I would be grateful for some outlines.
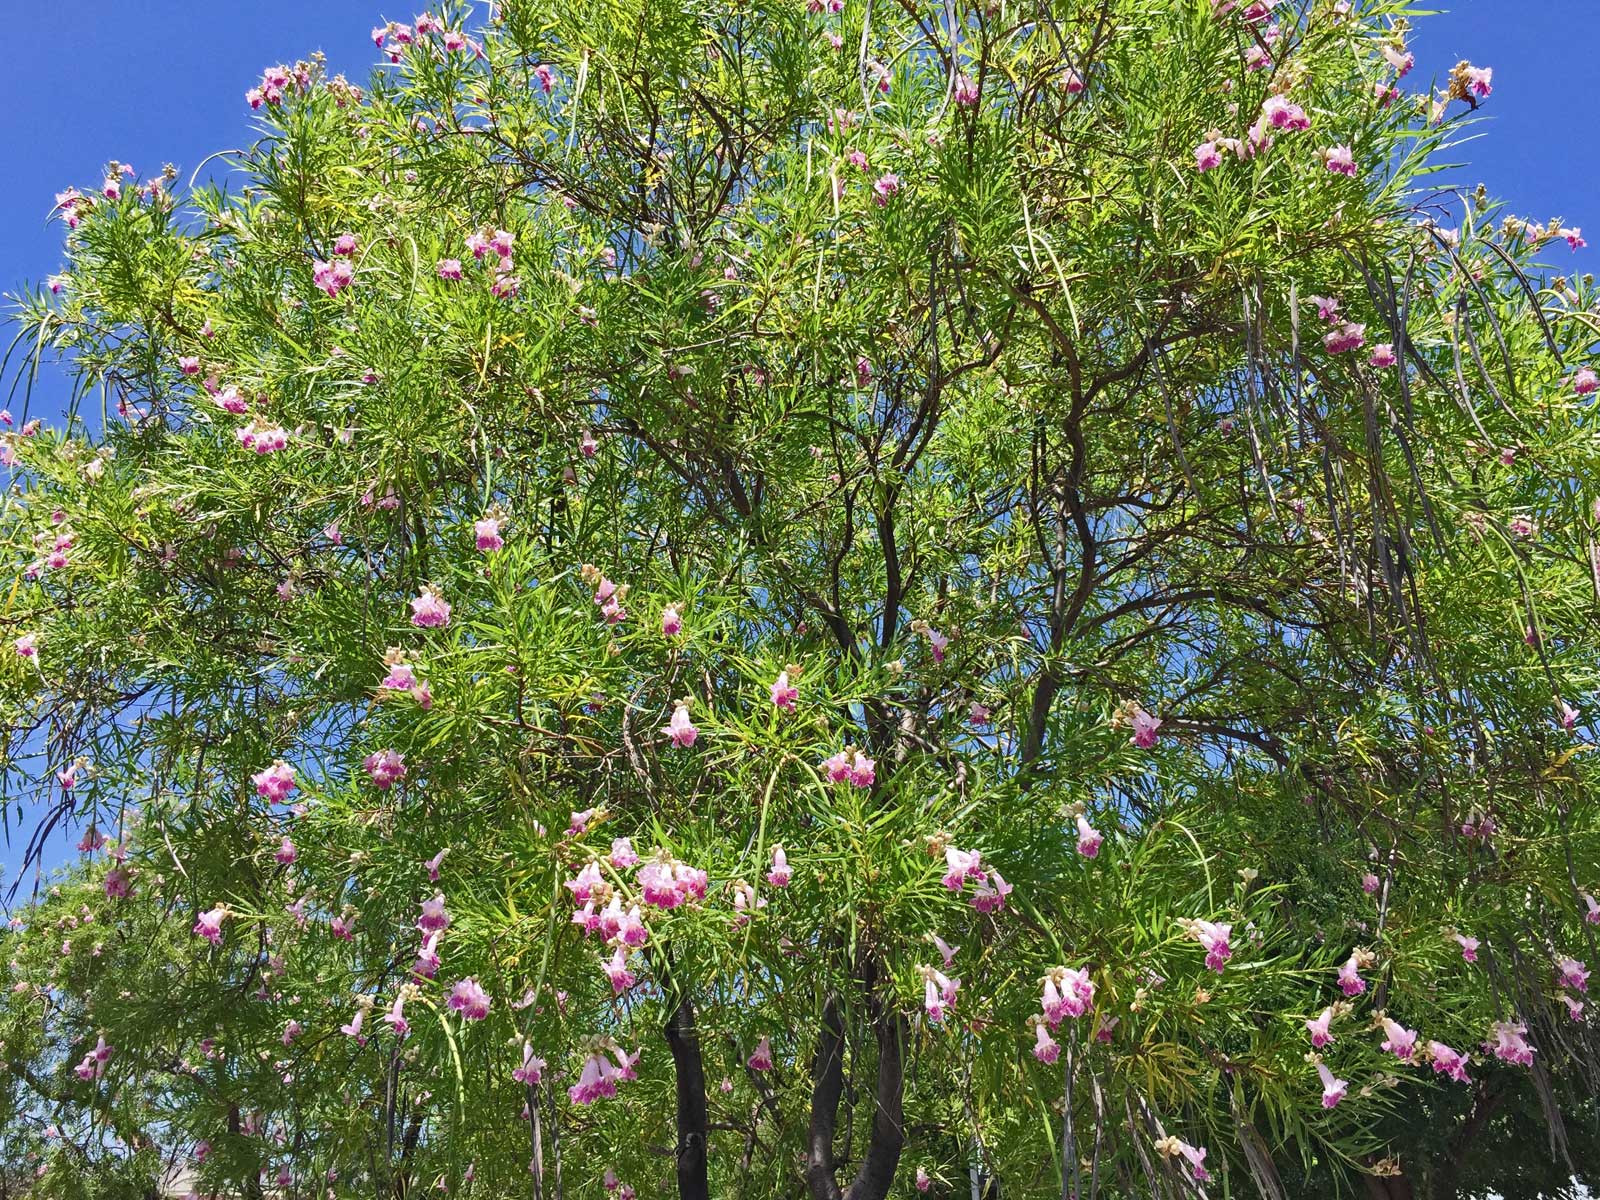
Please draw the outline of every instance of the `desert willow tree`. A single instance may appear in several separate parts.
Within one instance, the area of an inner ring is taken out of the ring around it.
[[[13,408],[52,354],[78,383],[67,412],[5,435],[7,830],[34,861],[78,840],[80,864],[19,909],[5,942],[3,1157],[55,1194],[181,1176],[199,1193],[528,1196],[953,1196],[1452,1195],[1527,1143],[1565,1179],[1600,1075],[1584,994],[1600,881],[1592,737],[1595,589],[1594,292],[1539,267],[1580,233],[1421,189],[1441,147],[1492,91],[1491,72],[1462,64],[1414,90],[1406,3],[916,2],[525,0],[475,23],[459,5],[373,30],[382,63],[362,89],[310,62],[269,69],[246,97],[261,125],[229,188],[190,193],[113,163],[102,185],[61,195],[66,269],[19,305]]]

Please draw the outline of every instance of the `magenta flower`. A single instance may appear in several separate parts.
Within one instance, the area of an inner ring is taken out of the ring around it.
[[[297,786],[294,769],[281,760],[275,760],[272,765],[251,777],[258,794],[272,803],[286,803],[289,795]]]
[[[459,281],[462,277],[462,265],[459,259],[451,258],[438,260],[436,269],[439,279],[450,281]]]
[[[1041,1002],[1044,1020],[1054,1029],[1068,1016],[1075,1019],[1084,1015],[1094,1003],[1095,987],[1086,969],[1056,967],[1050,969],[1041,980],[1042,991]]]
[[[530,1086],[536,1086],[542,1082],[542,1073],[547,1064],[543,1059],[535,1056],[531,1042],[523,1041],[521,1065],[513,1070],[512,1077],[514,1081]]]
[[[425,587],[418,596],[409,602],[412,609],[411,623],[418,628],[442,628],[449,625],[451,614],[451,607],[433,587]]]
[[[1331,173],[1341,174],[1353,178],[1357,174],[1357,170],[1351,146],[1341,144],[1326,149],[1321,153],[1326,169]]]
[[[20,658],[35,658],[37,654],[37,634],[30,633],[17,637],[13,643],[15,652]]]
[[[409,1032],[410,1027],[404,1016],[403,1010],[406,996],[404,988],[396,994],[390,1010],[383,1018],[397,1038],[405,1038]]]
[[[416,923],[416,929],[425,934],[441,932],[448,928],[452,921],[446,910],[444,897],[441,891],[430,899],[422,901],[420,905],[421,911]]]
[[[1262,117],[1271,127],[1291,132],[1309,129],[1311,122],[1301,106],[1292,103],[1280,95],[1272,95],[1267,98],[1262,107]]]
[[[681,632],[682,626],[681,606],[676,603],[670,603],[663,608],[661,623],[661,632],[664,637],[675,637]]]
[[[1524,1023],[1496,1022],[1491,1028],[1492,1042],[1484,1042],[1484,1048],[1503,1061],[1524,1066],[1531,1066],[1536,1050],[1526,1042],[1527,1027]]]
[[[1317,1061],[1317,1069],[1323,1086],[1322,1103],[1324,1108],[1331,1109],[1337,1106],[1346,1096],[1348,1089],[1348,1082],[1335,1078],[1323,1062]]]
[[[1418,1035],[1416,1031],[1407,1029],[1392,1020],[1385,1015],[1378,1019],[1386,1036],[1381,1045],[1382,1049],[1393,1054],[1402,1061],[1410,1061]]]
[[[1492,92],[1492,82],[1493,69],[1468,66],[1464,71],[1467,90],[1471,95],[1477,98],[1487,98]]]
[[[787,860],[786,854],[782,845],[773,845],[771,859],[771,868],[766,876],[767,883],[776,888],[787,888],[792,880],[792,872]]]
[[[481,552],[490,552],[500,550],[504,544],[500,529],[500,518],[487,516],[474,521],[475,546]]]
[[[1345,995],[1351,997],[1364,993],[1367,987],[1366,981],[1359,976],[1358,972],[1360,961],[1357,953],[1353,952],[1351,956],[1339,970],[1338,975],[1338,983]]]
[[[627,965],[627,950],[625,946],[617,945],[610,960],[602,962],[602,967],[611,984],[614,995],[619,995],[635,984],[637,978]]]
[[[364,1046],[367,1041],[362,1032],[366,1010],[366,1005],[360,1004],[350,1022],[340,1027],[340,1032],[356,1040],[358,1044]]]
[[[1370,365],[1376,368],[1387,368],[1394,367],[1398,361],[1392,343],[1378,343],[1373,346],[1369,359]]]
[[[667,726],[659,731],[670,740],[673,746],[680,748],[692,748],[699,734],[699,730],[691,721],[688,710],[689,706],[687,701],[677,701]]]
[[[1206,951],[1205,966],[1219,974],[1223,972],[1225,963],[1232,957],[1230,940],[1232,925],[1225,923],[1215,923],[1204,920],[1187,919],[1179,922],[1187,933],[1203,946]]]
[[[1329,354],[1339,354],[1359,349],[1364,343],[1365,325],[1351,322],[1345,322],[1330,330],[1323,338],[1325,348]]]
[[[977,104],[979,99],[979,90],[976,82],[967,73],[962,73],[957,77],[953,92],[953,97],[955,104],[963,106],[973,106]]]
[[[1432,1061],[1434,1073],[1442,1073],[1458,1083],[1469,1083],[1470,1081],[1465,1069],[1470,1060],[1467,1056],[1459,1053],[1447,1045],[1437,1041],[1428,1041],[1427,1046],[1428,1054]]]
[[[228,914],[226,905],[219,903],[211,910],[200,913],[192,931],[194,935],[204,938],[214,946],[220,946],[222,939],[222,925]]]
[[[770,687],[770,698],[773,705],[790,713],[794,712],[798,696],[798,688],[791,684],[789,670],[783,670],[778,675]]]
[[[354,266],[348,259],[341,258],[331,262],[316,259],[313,264],[313,283],[331,298],[335,298],[353,283]]]
[[[1363,877],[1362,882],[1362,890],[1369,895],[1375,895],[1381,890],[1381,882],[1378,876],[1368,871]]]
[[[419,977],[431,979],[435,977],[440,965],[440,957],[437,949],[440,933],[431,933],[418,952],[412,971]]]
[[[1586,906],[1587,911],[1584,918],[1589,924],[1600,925],[1600,902],[1591,894],[1584,892],[1580,894]]]
[[[853,747],[848,747],[827,759],[822,764],[829,782],[841,782],[848,781],[857,787],[868,788],[875,783],[875,761]]]
[[[406,775],[407,771],[403,755],[391,749],[383,749],[368,755],[364,760],[363,765],[374,785],[380,790],[386,791]]]
[[[609,1057],[597,1049],[586,1060],[577,1082],[568,1089],[570,1101],[578,1105],[586,1105],[602,1098],[615,1097],[617,1080],[624,1077],[622,1073]]]
[[[335,241],[333,253],[340,257],[352,257],[356,252],[359,245],[359,239],[357,235],[348,232],[338,235]]]
[[[925,1168],[919,1165],[917,1169],[914,1182],[917,1190],[922,1193],[927,1193],[930,1189],[932,1181]]]
[[[1158,731],[1163,722],[1139,707],[1131,715],[1132,736],[1131,741],[1134,746],[1143,749],[1154,748],[1158,739]]]
[[[427,860],[424,864],[430,882],[437,882],[439,876],[442,863],[448,852],[448,847],[441,849],[432,859]]]
[[[1317,1049],[1321,1049],[1335,1040],[1330,1031],[1330,1027],[1334,1014],[1332,1006],[1325,1008],[1318,1017],[1305,1022],[1305,1027],[1310,1035],[1313,1047]]]
[[[1565,1005],[1568,1011],[1570,1020],[1574,1022],[1581,1021],[1585,1006],[1583,1002],[1565,992],[1557,992],[1557,999]]]
[[[1079,814],[1076,819],[1078,834],[1076,849],[1081,856],[1088,858],[1095,858],[1098,854],[1103,841],[1103,836],[1089,824],[1084,814]]]
[[[890,172],[885,172],[873,183],[874,201],[879,207],[886,207],[894,196],[899,192],[901,183],[897,174]]]
[[[282,1044],[290,1047],[303,1031],[303,1026],[299,1021],[292,1019],[287,1022],[281,1037]]]
[[[1036,1041],[1032,1051],[1035,1058],[1040,1062],[1048,1065],[1056,1062],[1060,1052],[1060,1044],[1052,1037],[1045,1020],[1035,1019]]]
[[[932,933],[928,936],[940,953],[945,967],[951,967],[959,951],[960,946],[953,946],[946,942],[936,933]]]
[[[447,1005],[451,1010],[460,1012],[466,1021],[480,1021],[487,1017],[491,1002],[490,997],[473,976],[459,981],[454,985],[448,998]]]
[[[282,865],[288,865],[294,863],[298,856],[297,848],[288,836],[284,836],[274,856],[276,862]]]
[[[1477,959],[1477,953],[1480,943],[1478,939],[1457,933],[1453,936],[1460,946],[1463,960],[1469,963],[1475,963]]]
[[[947,871],[942,881],[946,888],[953,891],[960,891],[967,882],[982,882],[985,876],[979,851],[963,851],[954,846],[946,846],[945,853]]]
[[[1221,164],[1222,159],[1220,150],[1215,140],[1207,140],[1196,146],[1194,150],[1195,165],[1198,171],[1203,172],[1213,169]]]
[[[1579,710],[1575,709],[1564,701],[1559,701],[1559,724],[1562,729],[1570,732],[1574,729],[1581,714]]]
[[[613,839],[609,860],[614,869],[621,871],[638,864],[639,859],[631,844],[631,839],[627,837]]]
[[[924,981],[924,1007],[929,1019],[935,1023],[942,1023],[953,1005],[960,986],[960,980],[948,977],[935,968],[923,965],[917,968]]]
[[[132,887],[130,874],[127,869],[119,865],[108,870],[103,884],[105,895],[112,899],[124,899],[131,895]]]
[[[770,1071],[775,1067],[769,1037],[763,1036],[747,1060],[747,1064],[753,1071]]]
[[[1589,971],[1583,962],[1569,957],[1560,957],[1556,963],[1557,986],[1583,992],[1587,991],[1587,982]]]
[[[971,901],[972,906],[979,912],[987,915],[1003,911],[1006,906],[1007,898],[1014,889],[1003,877],[998,870],[991,868],[987,871],[988,881],[977,884]]]

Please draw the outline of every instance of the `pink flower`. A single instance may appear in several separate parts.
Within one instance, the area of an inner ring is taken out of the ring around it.
[[[473,976],[457,982],[452,989],[446,1005],[452,1010],[460,1012],[465,1020],[472,1021],[482,1020],[488,1015],[491,999]]]
[[[1386,1036],[1381,1045],[1382,1049],[1393,1054],[1402,1061],[1410,1061],[1418,1035],[1416,1031],[1406,1029],[1386,1016],[1381,1016],[1379,1022]]]
[[[431,979],[435,977],[440,965],[440,958],[437,948],[440,934],[436,932],[429,935],[418,952],[413,967],[413,972],[419,977]]]
[[[1377,875],[1369,872],[1364,875],[1362,881],[1362,890],[1369,895],[1375,895],[1381,890],[1381,882]]]
[[[335,240],[333,253],[337,256],[349,258],[355,254],[359,244],[358,236],[348,232],[339,235]]]
[[[950,639],[929,625],[926,632],[935,664],[943,663]]]
[[[1465,79],[1468,92],[1473,96],[1479,98],[1487,98],[1492,92],[1492,82],[1493,69],[1468,66],[1465,71]]]
[[[1359,976],[1358,972],[1360,960],[1355,952],[1338,971],[1338,983],[1345,995],[1351,997],[1364,993],[1367,987],[1366,981]]]
[[[410,1027],[404,1016],[403,1010],[406,994],[403,988],[395,997],[390,1010],[383,1018],[397,1038],[405,1038],[409,1032]]]
[[[1004,910],[1008,897],[1014,889],[1003,877],[998,870],[991,868],[987,871],[988,881],[979,883],[975,889],[971,902],[974,908],[980,913],[991,914]]]
[[[900,179],[895,173],[885,172],[873,183],[874,201],[879,207],[886,207],[900,189]]]
[[[1340,306],[1340,301],[1336,298],[1314,295],[1306,297],[1308,301],[1316,307],[1318,318],[1326,322],[1331,322],[1337,320]]]
[[[1536,1050],[1526,1042],[1527,1028],[1525,1024],[1509,1022],[1496,1022],[1491,1028],[1492,1042],[1484,1043],[1485,1049],[1503,1061],[1531,1067]]]
[[[639,859],[631,844],[631,839],[627,837],[622,837],[613,840],[609,860],[614,869],[621,871],[638,864]]]
[[[1089,824],[1084,814],[1079,814],[1076,819],[1078,832],[1077,851],[1081,856],[1088,858],[1095,858],[1098,854],[1103,841],[1103,836]]]
[[[1478,939],[1457,933],[1453,935],[1461,947],[1463,961],[1474,964],[1477,960],[1477,953],[1480,943]]]
[[[1359,349],[1364,343],[1365,325],[1351,322],[1344,322],[1329,331],[1324,337],[1324,346],[1328,353],[1337,354]]]
[[[687,701],[678,701],[668,724],[659,731],[671,741],[673,746],[680,748],[692,748],[700,732],[690,719]]]
[[[1391,343],[1378,343],[1373,346],[1369,359],[1370,365],[1376,368],[1389,368],[1395,366],[1398,360]]]
[[[1141,707],[1135,709],[1131,717],[1132,734],[1131,741],[1134,746],[1143,749],[1153,748],[1157,742],[1159,729],[1163,720],[1152,716]]]
[[[822,763],[830,782],[842,782],[848,780],[852,785],[863,789],[872,787],[875,782],[875,761],[852,747],[847,748]]]
[[[297,860],[298,854],[297,849],[292,841],[287,835],[281,839],[280,845],[274,856],[276,862],[282,865],[288,865],[293,863]]]
[[[953,891],[960,891],[967,882],[983,882],[985,876],[979,851],[964,851],[952,845],[945,848],[945,858],[947,871],[942,881],[946,888]]]
[[[1194,154],[1196,169],[1201,172],[1208,171],[1220,165],[1222,160],[1221,153],[1215,140],[1209,140],[1201,143],[1195,147]]]
[[[459,281],[462,277],[462,265],[459,259],[451,258],[438,260],[437,267],[437,274],[440,279],[450,281]]]
[[[1230,941],[1232,924],[1211,922],[1204,920],[1187,920],[1182,923],[1189,935],[1199,942],[1206,951],[1205,966],[1220,974],[1224,969],[1224,965],[1232,956]]]
[[[1585,1006],[1583,1002],[1565,992],[1558,992],[1556,998],[1566,1006],[1569,1014],[1569,1019],[1574,1022],[1581,1021],[1583,1012]]]
[[[409,602],[412,609],[411,623],[418,628],[442,628],[449,625],[451,614],[451,606],[442,597],[436,589],[429,587],[423,589],[418,596]]]
[[[1427,1048],[1435,1073],[1443,1073],[1456,1082],[1463,1083],[1471,1082],[1465,1071],[1470,1059],[1439,1041],[1428,1041]]]
[[[1190,1165],[1192,1177],[1199,1182],[1207,1181],[1212,1177],[1203,1165],[1208,1151],[1202,1147],[1198,1148],[1186,1143],[1180,1142],[1178,1149],[1180,1153]]]
[[[287,1022],[281,1037],[282,1044],[286,1046],[292,1045],[303,1031],[303,1026],[299,1021],[292,1019]]]
[[[916,1189],[920,1192],[925,1193],[929,1191],[932,1181],[925,1168],[920,1165],[917,1169],[914,1182]]]
[[[354,267],[348,259],[341,258],[333,262],[315,260],[313,264],[313,283],[331,298],[335,298],[353,283]]]
[[[391,749],[383,749],[368,755],[364,760],[363,765],[374,785],[380,790],[387,791],[399,780],[405,777],[407,771],[403,755]]]
[[[362,1032],[366,1010],[366,1005],[358,1005],[355,1013],[350,1022],[340,1027],[341,1032],[356,1040],[359,1045],[365,1045],[366,1040]]]
[[[555,77],[552,68],[547,64],[539,64],[535,69],[534,73],[541,90],[548,95],[553,91]]]
[[[924,1008],[930,1020],[936,1023],[942,1023],[953,1005],[960,986],[960,980],[948,977],[938,970],[927,966],[919,966],[918,970],[924,981]]]
[[[1589,924],[1600,925],[1600,902],[1591,894],[1584,892],[1580,894],[1586,906],[1587,911],[1584,918]]]
[[[1036,1042],[1032,1051],[1035,1058],[1040,1062],[1048,1065],[1056,1062],[1059,1056],[1060,1048],[1059,1043],[1053,1038],[1045,1021],[1041,1020],[1035,1020]]]
[[[113,899],[125,899],[132,893],[131,877],[127,869],[119,865],[108,870],[103,886],[107,897]]]
[[[258,794],[272,803],[286,803],[290,793],[297,787],[294,769],[281,760],[275,760],[272,765],[252,777]]]
[[[1331,1006],[1324,1009],[1316,1019],[1305,1021],[1305,1027],[1310,1035],[1313,1047],[1317,1049],[1321,1049],[1335,1040],[1330,1031],[1330,1025],[1335,1012]]]
[[[794,712],[798,696],[798,689],[790,683],[789,671],[785,670],[780,672],[771,686],[770,691],[771,702],[777,707],[789,712]]]
[[[446,910],[446,903],[442,891],[430,899],[422,901],[420,905],[421,912],[416,922],[416,928],[424,934],[441,932],[448,928],[452,921]]]
[[[1293,132],[1308,129],[1310,125],[1310,119],[1299,105],[1293,104],[1281,95],[1272,95],[1267,98],[1262,107],[1262,116],[1271,127]]]
[[[1357,173],[1352,148],[1344,144],[1331,147],[1321,152],[1326,169],[1331,173],[1341,174],[1353,178]]]
[[[474,521],[475,546],[481,552],[490,552],[500,550],[504,544],[500,529],[500,518],[487,516]]]
[[[536,1086],[542,1082],[542,1072],[548,1063],[535,1055],[531,1043],[523,1041],[521,1065],[513,1070],[512,1077],[515,1082],[530,1086]]]
[[[1557,986],[1583,992],[1587,991],[1587,980],[1590,972],[1582,961],[1567,957],[1560,957],[1556,963]]]
[[[1325,1064],[1318,1060],[1316,1065],[1323,1086],[1322,1103],[1324,1108],[1331,1109],[1337,1106],[1346,1096],[1348,1089],[1348,1082],[1334,1077]]]
[[[186,376],[193,376],[198,374],[201,368],[199,358],[195,356],[180,357],[178,361],[181,372]]]
[[[787,888],[792,880],[792,872],[787,860],[786,854],[782,845],[773,845],[771,859],[771,868],[766,876],[767,883],[776,888]]]
[[[17,637],[13,643],[15,652],[20,658],[35,658],[37,654],[37,634],[31,633]]]
[[[1578,395],[1588,395],[1594,393],[1600,386],[1600,377],[1594,369],[1586,366],[1578,370],[1573,377],[1572,385],[1574,392]]]
[[[869,169],[869,161],[865,153],[858,149],[852,148],[845,156],[847,164],[863,172]]]
[[[211,910],[200,914],[192,930],[193,934],[204,938],[214,946],[219,946],[222,941],[222,924],[228,914],[225,904],[219,903]]]
[[[977,84],[969,75],[962,73],[957,79],[954,87],[953,98],[955,103],[962,106],[972,106],[977,104],[979,99],[979,90]]]
[[[441,864],[448,852],[448,847],[441,849],[432,859],[427,860],[424,864],[430,882],[437,882],[439,877]]]
[[[769,1037],[764,1036],[759,1041],[753,1052],[747,1059],[747,1064],[753,1071],[769,1071],[774,1068],[774,1064]]]
[[[675,637],[681,632],[682,626],[681,606],[676,603],[670,603],[663,608],[661,623],[661,632],[664,637]]]
[[[1075,1019],[1084,1015],[1094,1003],[1095,987],[1086,969],[1056,967],[1050,969],[1041,980],[1042,989],[1041,1002],[1044,1019],[1053,1029],[1069,1016]]]
[[[634,985],[636,978],[633,972],[627,967],[627,948],[619,944],[615,949],[610,960],[602,962],[602,967],[611,984],[614,995],[618,995]]]
[[[1569,732],[1574,729],[1581,712],[1563,701],[1559,701],[1559,724],[1562,729]]]

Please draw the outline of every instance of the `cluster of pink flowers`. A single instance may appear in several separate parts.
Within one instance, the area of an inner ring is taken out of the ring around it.
[[[938,969],[920,964],[917,969],[924,982],[924,1008],[930,1020],[936,1023],[942,1023],[953,1006],[961,983],[960,979],[948,977]]]
[[[569,1098],[573,1104],[586,1105],[601,1099],[615,1097],[618,1082],[637,1079],[634,1069],[639,1057],[638,1050],[629,1056],[613,1041],[606,1039],[595,1044],[585,1061],[577,1082],[568,1089]]]
[[[475,261],[493,260],[494,275],[490,288],[491,295],[499,299],[515,297],[520,293],[521,279],[516,273],[513,255],[514,235],[507,230],[486,228],[469,233],[465,239],[465,245]],[[459,279],[461,275],[461,261],[447,258],[439,263],[439,276],[445,279]]]
[[[337,257],[332,261],[317,259],[313,261],[313,283],[331,298],[335,298],[353,284],[354,264],[347,258]]]
[[[658,850],[654,858],[638,867],[636,878],[644,903],[665,910],[670,910],[690,902],[704,899],[709,883],[708,872],[692,867]]]
[[[945,845],[944,850],[946,872],[942,880],[945,887],[952,891],[960,891],[969,883],[975,885],[971,903],[979,912],[987,914],[1002,911],[1013,888],[994,867],[984,865],[980,851],[964,851],[952,845]]]
[[[425,587],[409,602],[412,610],[411,623],[418,628],[442,628],[449,625],[451,614],[451,607],[436,588]]]
[[[114,1051],[103,1036],[98,1037],[96,1046],[85,1054],[84,1058],[74,1067],[74,1072],[79,1079],[84,1081],[97,1080],[103,1077],[110,1059]]]
[[[828,782],[848,782],[859,788],[871,788],[876,781],[875,761],[863,752],[851,746],[846,747],[822,762]]]
[[[1491,1040],[1483,1043],[1485,1051],[1506,1062],[1526,1066],[1532,1066],[1535,1050],[1526,1042],[1527,1026],[1519,1022],[1496,1022],[1491,1028]]]
[[[379,790],[386,791],[407,774],[403,755],[391,749],[383,749],[370,754],[363,760],[363,766],[374,784]]]
[[[431,689],[427,683],[417,677],[415,667],[407,661],[404,649],[392,648],[386,651],[384,661],[387,672],[379,685],[380,690],[386,692],[408,692],[423,711],[427,711],[432,705]]]
[[[252,109],[259,110],[264,104],[273,107],[281,105],[285,92],[290,87],[292,79],[298,87],[309,83],[309,77],[292,76],[288,68],[280,64],[264,69],[259,86],[249,89],[246,93],[246,101]]]
[[[291,793],[296,789],[297,785],[294,769],[282,760],[276,760],[269,766],[251,777],[259,795],[272,803],[286,803]]]
[[[241,448],[254,451],[259,456],[283,450],[287,447],[288,435],[287,431],[263,418],[258,418],[250,424],[235,431],[235,436]]]
[[[1043,1020],[1053,1029],[1059,1026],[1063,1020],[1069,1017],[1076,1019],[1086,1014],[1094,1003],[1095,987],[1086,968],[1078,969],[1063,967],[1053,967],[1041,979],[1041,1005]]]
[[[200,914],[192,930],[194,935],[204,938],[214,946],[219,946],[222,941],[222,925],[229,912],[224,904],[219,903],[212,909]]]
[[[491,998],[474,977],[467,977],[454,984],[447,1000],[448,1008],[461,1014],[466,1021],[480,1021],[487,1017],[491,1004]]]
[[[602,574],[599,569],[590,564],[584,564],[580,569],[580,576],[586,583],[594,588],[593,603],[599,607],[607,625],[617,625],[626,619],[627,613],[623,605],[630,585],[618,585]],[[664,629],[666,624],[665,615],[663,621]]]

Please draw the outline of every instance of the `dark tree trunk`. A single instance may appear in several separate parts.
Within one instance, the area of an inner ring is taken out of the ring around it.
[[[905,1021],[898,1013],[883,1010],[871,993],[871,973],[863,980],[868,990],[868,1003],[874,1012],[873,1026],[879,1048],[871,1132],[865,1155],[848,1189],[841,1189],[836,1179],[833,1146],[839,1100],[843,1090],[843,1061],[844,1032],[839,996],[831,995],[825,1004],[813,1072],[812,1113],[806,1167],[806,1181],[813,1200],[884,1200],[891,1189],[905,1139],[902,1103],[904,1069],[903,1056]]]
[[[689,995],[684,991],[665,1027],[665,1035],[674,1061],[676,1081],[676,1176],[679,1200],[709,1200],[707,1164],[708,1114],[704,1071],[694,1011]]]

